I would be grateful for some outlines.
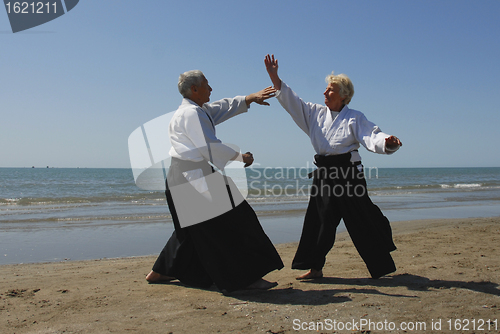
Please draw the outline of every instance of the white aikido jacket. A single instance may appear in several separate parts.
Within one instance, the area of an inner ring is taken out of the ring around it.
[[[382,154],[391,154],[398,150],[399,146],[392,150],[386,147],[384,140],[390,136],[382,132],[378,126],[367,120],[363,113],[354,109],[350,109],[346,104],[340,112],[331,111],[328,107],[323,105],[305,102],[296,95],[289,86],[282,82],[281,85],[281,90],[277,91],[276,96],[278,100],[285,110],[290,114],[297,125],[310,137],[313,147],[317,154],[322,155],[337,155],[351,152],[351,162],[361,161],[361,157],[356,150],[360,147],[360,143],[369,151]]]
[[[170,156],[178,159],[199,162],[205,160],[209,161],[218,169],[223,170],[226,164],[239,153],[232,148],[224,144],[216,137],[215,126],[237,115],[248,111],[248,107],[245,100],[245,96],[238,96],[234,98],[228,98],[208,104],[208,102],[201,107],[189,99],[185,98],[172,118],[169,125],[169,135],[172,147],[169,152]],[[184,172],[183,174],[198,192],[203,193],[209,191],[201,169]]]

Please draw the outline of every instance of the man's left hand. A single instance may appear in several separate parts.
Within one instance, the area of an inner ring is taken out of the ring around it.
[[[251,165],[254,161],[253,154],[249,152],[247,152],[243,154],[242,155],[243,162],[246,164],[244,166],[245,168]]]

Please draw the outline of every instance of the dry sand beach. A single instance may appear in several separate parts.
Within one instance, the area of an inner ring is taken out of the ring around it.
[[[225,296],[215,289],[203,290],[186,287],[179,283],[163,284],[148,284],[144,279],[156,256],[53,263],[1,265],[0,288],[0,328],[2,333],[283,333],[306,332],[333,333],[404,333],[409,332],[432,333],[500,333],[500,217],[414,221],[393,223],[395,242],[399,249],[393,253],[398,271],[379,280],[368,279],[368,273],[347,234],[340,234],[324,269],[325,279],[298,282],[295,278],[300,272],[289,269],[297,244],[285,244],[276,246],[286,266],[283,270],[271,273],[265,278],[279,282],[279,286],[266,292],[241,291]]]

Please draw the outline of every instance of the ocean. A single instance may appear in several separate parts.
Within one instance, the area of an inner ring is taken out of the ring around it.
[[[0,168],[0,264],[107,258],[158,254],[174,229],[163,191],[143,190],[137,186],[131,169],[55,168]],[[392,222],[421,219],[486,217],[500,215],[500,167],[488,168],[364,168],[371,198]],[[243,174],[236,174],[233,178],[257,213],[264,229],[274,243],[298,241],[309,194],[311,181],[307,176],[311,168],[247,168]]]

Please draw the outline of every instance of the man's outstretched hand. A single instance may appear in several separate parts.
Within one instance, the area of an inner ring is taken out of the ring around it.
[[[248,106],[253,102],[254,102],[261,105],[265,105],[269,106],[270,104],[264,101],[268,99],[275,96],[276,91],[277,90],[270,86],[260,91],[246,96],[246,102]]]

